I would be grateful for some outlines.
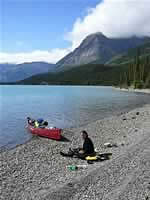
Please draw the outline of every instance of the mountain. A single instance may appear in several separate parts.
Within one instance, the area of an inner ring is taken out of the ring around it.
[[[149,40],[145,40],[144,44],[140,45],[137,46],[139,47],[134,48],[130,48],[126,53],[120,54],[114,57],[106,64],[98,64],[98,60],[92,63],[76,66],[67,70],[56,73],[47,73],[34,76],[20,82],[19,84],[39,84],[43,83],[52,84],[76,85],[95,85],[93,84],[100,85],[119,85],[120,79],[120,74],[126,74],[128,71],[128,64],[132,62],[135,62],[135,56],[137,60],[137,55],[138,55],[140,63],[145,63],[145,60],[148,61],[148,56],[150,59],[150,42]]]
[[[56,64],[56,68],[57,72],[67,70],[79,65],[90,63],[98,63],[103,64],[107,62],[113,57],[119,54],[126,52],[129,48],[133,48],[138,46],[144,43],[145,41],[150,40],[150,38],[147,37],[141,38],[136,37],[136,36],[128,38],[108,38],[104,35],[101,33],[96,33],[88,36],[83,40],[79,47],[74,50],[74,51],[70,53],[58,62]]]
[[[84,64],[86,65],[77,66],[67,71],[57,73],[53,74],[52,73],[48,73],[37,75],[16,83],[17,84],[44,84],[42,83],[53,85],[118,85],[120,80],[120,78],[119,74],[127,71],[127,66],[122,66],[118,67],[114,66],[109,66],[109,67],[102,64]]]
[[[85,73],[88,73],[89,71],[87,67],[91,68],[92,72],[91,76],[96,77],[93,75],[95,67],[102,67],[102,72],[104,68],[107,72],[106,67],[113,65],[120,67],[118,64],[127,64],[133,61],[134,57],[137,53],[137,48],[140,47],[142,53],[140,57],[141,58],[146,55],[145,50],[147,52],[150,47],[150,38],[148,37],[140,38],[136,37],[124,38],[108,38],[101,33],[96,33],[90,35],[83,40],[79,47],[59,61],[56,65],[43,62],[37,62],[25,63],[16,65],[10,64],[0,64],[0,82],[14,82],[30,78],[33,80],[33,76],[40,74],[37,78],[40,84],[43,76],[43,81],[47,82],[44,77],[48,77],[48,83],[62,83],[65,81],[69,80],[70,83],[72,83],[71,78],[74,80],[79,80],[77,76],[81,78],[82,83],[83,79],[78,72],[82,71],[82,76],[85,76]],[[70,69],[79,68],[75,72]],[[67,72],[62,74],[58,72]],[[103,64],[107,64],[105,68]],[[84,72],[80,68],[83,67]],[[76,75],[74,79],[72,75]],[[42,74],[46,72],[48,74]],[[67,77],[69,73],[70,77]],[[77,83],[81,81],[75,81]],[[34,76],[34,81],[36,78]],[[94,81],[94,79],[89,79],[92,80]]]
[[[142,60],[146,58],[144,57],[149,57],[150,59],[150,41],[147,42],[144,43],[144,44],[132,49],[129,49],[126,53],[118,55],[114,57],[109,61],[105,64],[112,65],[116,65],[132,63],[134,62],[135,58],[137,55],[137,53],[141,61]]]
[[[30,62],[32,63],[15,64],[0,64],[0,82],[14,82],[25,79],[31,76],[43,73],[50,72],[54,72],[55,68],[55,66],[56,65],[43,62]]]

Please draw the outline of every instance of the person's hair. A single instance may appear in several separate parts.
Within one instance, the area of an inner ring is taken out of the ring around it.
[[[86,135],[87,137],[88,135],[88,134],[84,129],[81,133]]]

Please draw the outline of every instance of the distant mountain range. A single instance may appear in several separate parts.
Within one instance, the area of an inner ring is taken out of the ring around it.
[[[144,63],[146,59],[149,63],[150,59],[150,42],[146,42],[146,43],[135,48],[131,49],[130,49],[125,53],[112,58],[108,64],[104,64],[92,63],[82,65],[73,67],[73,68],[57,73],[51,74],[53,73],[48,73],[34,76],[20,82],[18,83],[21,84],[40,84],[44,82],[44,83],[51,84],[56,84],[61,85],[59,84],[70,85],[119,85],[120,81],[120,74],[124,74],[128,71],[128,67],[130,63],[135,63],[135,57],[137,61],[137,54],[141,62]]]
[[[40,74],[48,72],[53,72],[55,68],[53,67],[55,66],[54,64],[50,64],[43,62],[30,62],[32,63],[15,64],[0,64],[0,82],[14,82],[25,79],[34,75]]]
[[[52,73],[57,73],[66,71],[70,71],[72,68],[76,68],[84,66],[85,64],[106,64],[107,66],[112,65],[118,65],[130,62],[132,62],[137,52],[137,47],[142,49],[142,56],[146,56],[149,52],[150,44],[150,37],[146,37],[140,38],[136,37],[124,38],[108,38],[101,33],[96,33],[88,36],[83,40],[79,47],[55,64],[50,64],[43,62],[37,62],[25,63],[16,65],[12,64],[0,64],[0,82],[14,82],[26,79],[33,76],[38,75],[45,73],[51,74]],[[55,74],[51,75],[56,78]],[[88,65],[89,68],[92,65]],[[104,65],[98,65],[100,67]]]

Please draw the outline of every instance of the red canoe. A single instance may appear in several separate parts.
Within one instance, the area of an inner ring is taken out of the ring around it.
[[[27,127],[29,131],[33,134],[38,135],[44,137],[46,137],[51,139],[60,140],[61,138],[61,134],[62,130],[58,128],[34,128],[33,126],[29,125],[27,126],[29,127]]]

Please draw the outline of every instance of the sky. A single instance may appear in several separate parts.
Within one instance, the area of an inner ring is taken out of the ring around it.
[[[150,36],[150,0],[0,0],[0,63],[19,63],[37,61],[43,61],[51,63],[55,63],[79,46],[83,39],[88,35],[97,32],[102,32],[108,37],[129,37],[134,35],[141,36]]]

